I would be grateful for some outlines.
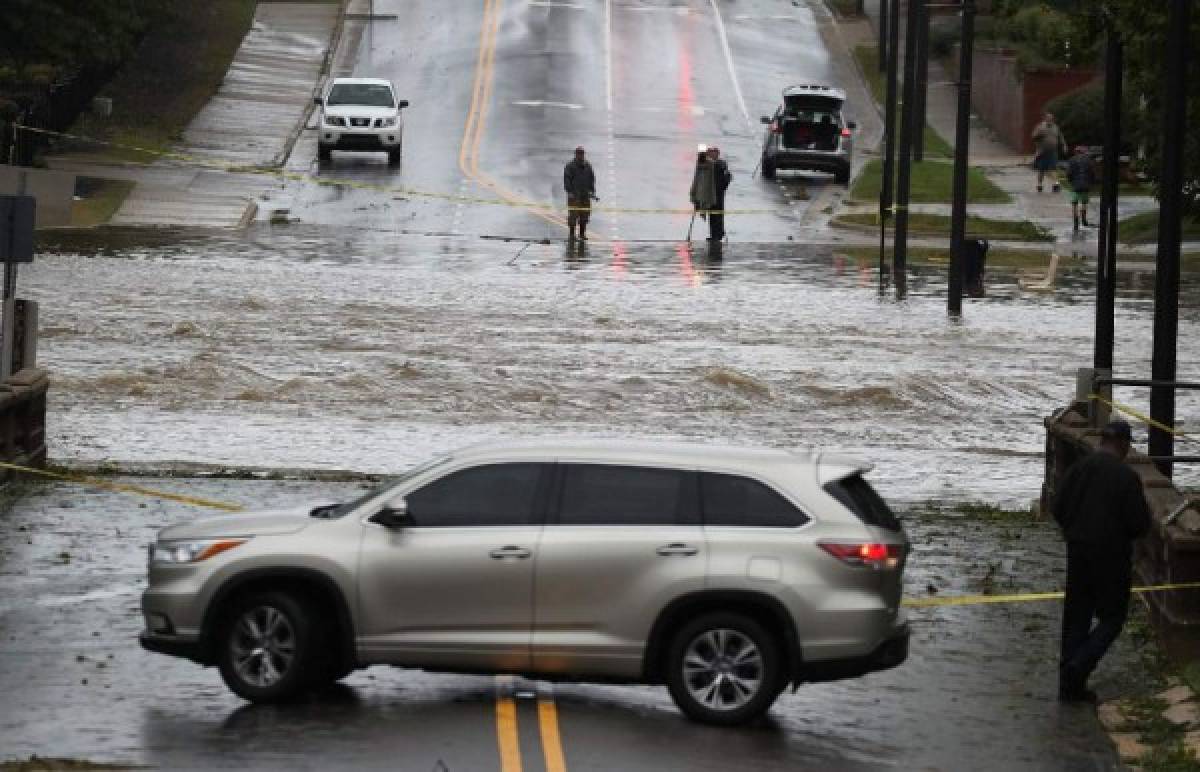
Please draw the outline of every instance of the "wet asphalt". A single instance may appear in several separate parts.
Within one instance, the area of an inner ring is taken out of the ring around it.
[[[0,576],[6,591],[0,605],[0,760],[34,754],[175,769],[499,770],[496,696],[510,692],[493,678],[425,673],[377,666],[351,675],[342,685],[289,706],[251,706],[227,691],[215,670],[138,649],[138,595],[144,586],[145,545],[161,525],[198,516],[197,509],[167,501],[53,483],[29,485],[0,512]],[[752,727],[721,730],[687,722],[659,687],[519,682],[515,699],[523,770],[546,769],[534,694],[554,697],[566,769],[577,770],[1013,769],[1084,770],[1115,768],[1117,760],[1090,709],[1055,702],[1058,607],[1051,603],[914,610],[912,655],[900,668],[849,681],[807,686],[782,696],[765,719]],[[1041,590],[1061,583],[1062,548],[1053,529],[1040,520],[985,522],[921,506],[902,513],[915,549],[906,577],[908,596]],[[362,483],[200,479],[137,479],[138,485],[254,507],[272,507],[353,495]],[[1126,635],[1106,659],[1094,682],[1103,695],[1137,690],[1142,676],[1134,645]]]

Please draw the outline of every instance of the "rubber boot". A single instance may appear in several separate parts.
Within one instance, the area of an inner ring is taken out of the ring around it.
[[[586,226],[581,224],[579,231],[579,238],[582,242],[587,240],[586,233]]]
[[[569,228],[568,241],[572,242],[576,240],[575,230],[573,227]]]
[[[1083,227],[1087,228],[1092,226],[1092,224],[1088,222],[1086,210],[1082,216],[1081,222]]]
[[[1073,216],[1073,232],[1080,232],[1080,220],[1078,216]]]

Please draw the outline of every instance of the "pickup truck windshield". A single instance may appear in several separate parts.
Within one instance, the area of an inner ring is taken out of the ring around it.
[[[391,88],[385,85],[373,84],[351,84],[343,83],[333,85],[326,100],[328,106],[348,105],[393,108],[395,104]]]

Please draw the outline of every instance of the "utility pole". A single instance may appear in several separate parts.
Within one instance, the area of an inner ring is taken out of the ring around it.
[[[889,6],[892,0],[878,0],[879,6],[879,20],[878,27],[879,39],[877,48],[878,54],[878,67],[880,72],[885,72],[887,68],[889,41],[888,27]]]
[[[896,115],[898,54],[899,40],[898,30],[899,22],[899,0],[887,0],[889,7],[889,38],[885,103],[885,147],[881,179],[880,202],[880,246],[879,265],[881,290],[884,283],[884,246],[887,223],[891,213],[893,198],[896,140]]]
[[[968,159],[975,13],[975,0],[962,0],[962,20],[956,125],[950,255],[948,283],[948,312],[952,315],[960,315],[962,308],[963,276],[963,260],[965,248],[965,237]]]
[[[896,217],[894,234],[893,271],[897,298],[903,298],[906,294],[908,210],[911,186],[911,170],[916,114],[916,89],[918,46],[917,42],[919,18],[923,11],[924,0],[908,0],[906,23],[905,67],[896,200]]]
[[[1093,369],[1111,371],[1113,366],[1115,293],[1116,287],[1116,252],[1118,233],[1119,160],[1121,140],[1121,114],[1123,83],[1123,58],[1122,45],[1114,20],[1106,17],[1107,32],[1105,57],[1104,140],[1097,262],[1095,326]]]
[[[1179,263],[1181,244],[1183,161],[1187,99],[1185,85],[1187,74],[1191,0],[1170,0],[1165,56],[1165,97],[1163,103],[1163,134],[1160,183],[1160,204],[1156,268],[1152,366],[1152,381],[1171,382],[1176,379],[1179,281]],[[1150,406],[1151,418],[1163,425],[1173,428],[1175,421],[1175,390],[1173,384],[1152,387]],[[1170,432],[1151,426],[1149,436],[1149,455],[1167,458],[1173,454],[1174,438]],[[1172,477],[1172,462],[1160,460],[1156,464],[1167,478]]]
[[[916,162],[923,162],[925,127],[927,123],[927,93],[929,50],[930,9],[924,1],[918,5],[919,13],[917,47],[917,67],[915,104],[917,130],[914,138],[913,157]]]

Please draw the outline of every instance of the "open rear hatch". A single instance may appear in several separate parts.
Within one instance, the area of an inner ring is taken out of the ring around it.
[[[784,149],[805,150],[836,151],[839,145],[842,128],[841,109],[844,99],[816,94],[784,94],[784,109],[780,127]]]

